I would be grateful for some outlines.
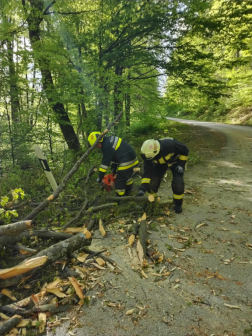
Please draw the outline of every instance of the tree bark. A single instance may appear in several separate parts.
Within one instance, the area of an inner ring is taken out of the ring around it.
[[[123,109],[123,101],[122,101],[120,84],[123,68],[120,66],[116,66],[115,73],[118,77],[114,87],[114,117],[116,118]],[[116,129],[117,129],[116,125],[115,128]]]
[[[125,94],[125,117],[127,132],[130,133],[130,113],[131,101],[131,97],[129,92],[130,90],[130,84],[128,84],[128,93]],[[130,82],[130,73],[129,71],[127,78]]]
[[[6,236],[0,237],[0,250],[4,247],[9,245],[11,246],[16,243],[22,241],[23,237],[28,238],[37,236],[39,238],[44,239],[63,240],[67,239],[72,237],[72,234],[64,233],[60,233],[52,231],[34,230],[27,230],[29,231],[22,232],[20,235],[16,236]]]
[[[143,248],[144,258],[146,258],[146,253],[147,249],[146,245],[147,237],[147,231],[146,220],[142,220],[139,227],[139,240],[142,247]]]
[[[68,239],[51,246],[48,248],[39,252],[39,253],[33,256],[32,259],[44,256],[47,256],[47,259],[45,263],[41,267],[43,268],[54,262],[59,259],[79,249],[84,246],[88,246],[91,244],[92,238],[86,238],[85,234],[81,233],[80,233],[76,235],[75,235]],[[0,280],[0,288],[4,287],[6,283],[6,281],[4,280]],[[20,280],[19,276],[13,278],[17,278],[17,282],[21,281]],[[27,258],[23,263],[28,260],[32,258]]]
[[[27,19],[29,31],[29,36],[32,47],[34,51],[34,56],[38,63],[42,76],[42,80],[43,88],[46,94],[48,101],[54,112],[64,137],[67,143],[69,149],[72,149],[76,151],[80,150],[80,144],[77,136],[72,125],[64,106],[61,102],[53,82],[52,74],[51,73],[49,63],[45,56],[41,56],[43,48],[44,49],[42,40],[41,39],[40,28],[40,24],[43,20],[44,1],[40,0],[29,0],[31,6],[31,10],[29,15]]]
[[[17,222],[12,224],[4,225],[0,226],[0,237],[5,236],[3,235],[10,236],[16,236],[18,235],[22,232],[31,228],[33,226],[31,225],[32,221],[30,220],[26,221]]]
[[[0,335],[5,335],[12,329],[18,325],[18,323],[23,319],[19,316],[15,316],[5,322],[1,325],[0,326]]]
[[[17,78],[15,69],[15,65],[13,57],[13,41],[7,40],[8,60],[9,70],[10,90],[11,111],[11,115],[13,123],[18,122],[19,117],[18,119],[20,109],[20,105],[19,100],[18,93]]]

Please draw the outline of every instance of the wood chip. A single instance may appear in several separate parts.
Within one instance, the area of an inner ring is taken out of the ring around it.
[[[47,288],[46,291],[55,295],[60,298],[63,298],[67,296],[65,293],[61,292],[59,288]]]
[[[27,326],[27,325],[31,324],[32,320],[30,319],[23,319],[18,323],[19,324],[15,327],[19,328],[23,327],[22,328]]]
[[[61,281],[61,279],[60,278],[56,278],[53,282],[49,283],[45,288],[49,289],[50,288],[54,288],[58,286],[56,285],[59,285]]]
[[[103,226],[103,222],[102,219],[99,219],[99,231],[101,232],[102,236],[106,236],[106,232]]]
[[[105,268],[96,263],[90,263],[93,265],[97,268],[101,270],[105,270]]]
[[[92,235],[91,232],[85,228],[84,227],[83,232],[88,240],[89,239],[93,236]]]
[[[40,323],[39,326],[39,331],[41,334],[44,330],[46,325],[46,320],[47,318],[45,313],[39,313],[38,315],[38,319]]]
[[[142,311],[146,308],[144,307],[142,307],[138,305],[135,306],[141,311]]]
[[[128,238],[128,242],[131,247],[134,243],[135,239],[135,235],[133,234]]]
[[[71,283],[74,288],[76,293],[80,299],[84,299],[84,296],[77,280],[75,280],[77,279],[73,277],[69,277],[69,279]]]
[[[9,317],[3,313],[1,311],[0,314],[1,319],[6,320],[10,319],[10,317]]]
[[[154,202],[155,198],[153,195],[149,195],[148,198],[149,202]]]
[[[12,295],[10,291],[6,289],[2,289],[1,292],[2,294],[8,297],[13,301],[17,301],[17,299]]]
[[[99,257],[95,259],[98,265],[101,266],[103,266],[107,263],[101,258]]]
[[[224,303],[224,307],[225,306],[231,309],[238,309],[242,310],[242,308],[238,306],[228,304]]]
[[[85,262],[86,258],[90,255],[84,252],[82,252],[78,254],[77,259],[77,260],[81,262]]]
[[[195,227],[198,228],[199,228],[203,226],[208,225],[209,224],[203,223],[199,224]]]
[[[148,277],[144,271],[142,270],[141,269],[141,274],[144,278],[148,279]]]
[[[126,314],[127,315],[132,315],[135,310],[136,309],[131,309],[127,311]]]

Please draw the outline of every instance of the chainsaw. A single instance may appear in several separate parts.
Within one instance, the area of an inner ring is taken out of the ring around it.
[[[115,176],[112,174],[109,174],[105,175],[101,183],[102,183],[103,188],[107,191],[105,192],[110,192],[114,187],[115,186],[115,182],[116,176]]]

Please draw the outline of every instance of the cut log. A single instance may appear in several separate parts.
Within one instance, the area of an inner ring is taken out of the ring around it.
[[[147,249],[146,245],[147,237],[147,230],[146,219],[142,219],[144,220],[141,220],[139,228],[139,240],[143,250],[144,258],[146,258],[146,253]]]
[[[5,225],[1,225],[0,228],[0,237],[5,236],[16,236],[20,234],[20,233],[24,231],[32,228],[32,224],[31,226],[32,221],[30,220],[26,220],[28,221],[22,221],[11,224]]]
[[[47,259],[43,266],[44,267],[69,254],[79,249],[84,246],[89,246],[91,243],[92,239],[87,239],[85,234],[81,233],[78,234],[68,239],[51,246],[35,255],[34,258],[43,257],[47,256]],[[0,287],[1,289],[4,282],[0,281]],[[27,261],[31,259],[27,259],[26,261]],[[19,279],[17,282],[18,283]]]
[[[34,218],[42,211],[53,201],[58,198],[61,192],[65,189],[69,182],[71,178],[79,168],[89,155],[96,147],[96,146],[114,124],[120,119],[123,114],[123,112],[121,112],[113,122],[109,124],[105,130],[99,135],[94,143],[83,155],[75,164],[65,177],[64,177],[62,181],[58,187],[54,192],[52,195],[51,195],[45,200],[29,214],[26,216],[25,220],[29,220]]]
[[[5,322],[1,325],[0,326],[0,335],[6,335],[12,328],[16,327],[21,320],[22,320],[21,316],[15,315],[17,316],[14,316]]]
[[[91,219],[87,227],[87,230],[90,231],[93,229],[95,224],[96,224],[97,220],[96,218],[91,218]]]
[[[22,241],[23,237],[29,238],[35,236],[36,236],[42,239],[64,240],[72,237],[72,235],[67,233],[60,233],[52,231],[44,230],[28,230],[23,232],[19,235],[17,236],[6,236],[0,237],[0,250],[4,247],[10,245],[12,245],[20,241]]]
[[[117,197],[109,196],[105,198],[107,199],[105,200],[109,201],[113,201],[118,202],[120,199],[120,203],[122,201],[133,201],[137,203],[140,202],[148,201],[148,197],[146,196],[138,196],[140,197],[132,196],[124,196],[119,198]]]

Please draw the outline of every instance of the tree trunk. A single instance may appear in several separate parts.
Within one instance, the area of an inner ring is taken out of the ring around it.
[[[119,66],[116,66],[115,73],[118,77],[118,79],[115,84],[114,89],[114,116],[115,118],[122,112],[123,108],[123,103],[121,95],[121,84],[120,84],[123,68]],[[116,125],[115,124],[115,129],[117,129]]]
[[[9,71],[10,91],[11,111],[11,115],[13,123],[14,122],[18,122],[19,118],[20,105],[19,100],[18,93],[17,78],[15,69],[15,65],[13,57],[13,42],[9,40],[7,40],[7,46],[8,54],[7,52],[8,58]]]
[[[128,90],[129,90],[127,94],[125,94],[125,116],[127,132],[130,133],[130,113],[131,101],[131,97],[129,93],[130,89],[130,85],[128,83]],[[128,73],[127,79],[130,80],[130,73]]]
[[[61,102],[53,82],[52,75],[50,69],[48,60],[44,56],[40,56],[43,49],[43,45],[40,34],[40,24],[43,20],[43,16],[44,2],[40,0],[29,0],[32,8],[29,15],[27,19],[29,31],[29,36],[32,47],[34,51],[34,56],[38,63],[42,76],[42,80],[43,88],[46,94],[46,96],[51,107],[54,112],[64,137],[67,143],[69,149],[72,149],[78,151],[80,148],[80,144],[77,136],[72,125],[64,106]]]

